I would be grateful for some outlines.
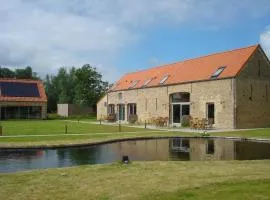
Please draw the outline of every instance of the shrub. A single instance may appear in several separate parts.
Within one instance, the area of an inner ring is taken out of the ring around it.
[[[184,115],[182,118],[181,126],[184,127],[189,127],[190,125],[190,116],[188,115]]]
[[[128,121],[130,122],[128,123],[134,124],[136,121],[137,123],[138,117],[137,115],[129,115]]]
[[[47,119],[52,120],[61,119],[65,119],[68,117],[61,116],[56,113],[48,113],[47,118]]]

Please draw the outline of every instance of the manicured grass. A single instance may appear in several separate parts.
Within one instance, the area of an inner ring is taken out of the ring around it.
[[[192,188],[183,190],[182,188],[175,192],[161,192],[153,193],[144,197],[143,199],[148,200],[161,200],[165,199],[174,200],[186,200],[184,199],[193,200],[218,199],[219,200],[247,200],[262,199],[267,200],[265,199],[270,199],[270,192],[269,187],[270,183],[270,179],[268,180],[255,180],[235,182],[229,182],[206,185],[206,186]]]
[[[146,132],[140,132],[140,131],[131,133],[124,132],[116,133],[95,133],[84,135],[66,135],[42,137],[37,136],[25,137],[20,137],[10,138],[0,137],[0,147],[17,146],[15,147],[34,146],[41,146],[39,145],[46,146],[66,144],[82,144],[98,142],[106,141],[115,139],[134,138],[145,137],[172,136],[194,136],[196,135],[191,133],[171,132],[151,132],[150,130]],[[146,130],[141,130],[141,131],[145,131]]]
[[[106,165],[89,165],[77,167],[31,171],[8,174],[0,174],[0,199],[10,200],[53,199],[65,199],[69,200],[74,199],[145,199],[149,200],[156,199],[165,199],[169,200],[174,199],[243,199],[247,200],[260,199],[269,199],[270,195],[269,184],[270,186],[270,173],[269,169],[270,163],[269,159],[264,161],[226,161],[184,162],[134,162],[129,165],[122,165],[117,163]]]
[[[13,146],[31,146],[67,144],[76,144],[98,142],[107,140],[125,138],[143,137],[166,136],[201,136],[201,132],[191,133],[179,132],[182,130],[176,131],[158,131],[141,128],[122,126],[120,133],[118,127],[119,126],[106,125],[92,124],[88,121],[81,121],[79,122],[75,121],[53,120],[43,120],[41,121],[5,121],[1,122],[4,135],[11,136],[28,135],[28,137],[20,137],[10,138],[0,137],[0,147]],[[249,130],[215,133],[210,133],[210,136],[225,136],[257,138],[266,138],[270,139],[270,129],[260,129],[256,130]],[[68,128],[68,133],[65,135],[65,128],[66,124]],[[47,135],[46,137],[38,136],[39,135]],[[73,134],[79,134],[77,135],[71,135]]]
[[[95,133],[105,133],[118,132],[118,127],[116,126],[110,126],[95,124],[86,123],[82,123],[74,121],[56,120],[44,120],[28,121],[24,120],[26,121],[5,121],[1,122],[1,123],[3,127],[3,131],[4,135],[33,135],[60,134],[64,134],[65,132],[65,127],[67,124],[68,130],[68,134]],[[122,130],[124,132],[131,132],[140,131],[142,130],[138,128],[128,127],[124,127],[123,125]]]
[[[234,131],[228,132],[214,133],[210,133],[212,137],[213,136],[225,136],[238,137],[255,138],[263,138],[270,139],[270,128],[264,128],[266,129],[249,130]]]

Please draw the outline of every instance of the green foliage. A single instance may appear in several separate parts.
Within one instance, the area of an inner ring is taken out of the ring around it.
[[[128,121],[130,122],[128,123],[135,124],[137,122],[138,118],[138,116],[136,115],[130,115]]]
[[[49,113],[48,115],[48,119],[51,120],[68,120],[66,119],[73,120],[79,120],[83,119],[96,120],[96,115],[75,115],[67,117],[58,115],[57,113]]]
[[[201,133],[202,138],[203,137],[207,137],[211,135],[205,131]]]
[[[37,75],[37,73],[33,72],[31,67],[29,66],[28,66],[25,68],[15,69],[14,71],[9,69],[10,68],[1,68],[1,65],[0,67],[0,78],[9,78],[26,79],[32,79],[37,80],[40,78]]]
[[[190,125],[190,116],[189,115],[185,115],[182,117],[181,126],[184,127],[189,127]]]
[[[76,69],[73,67],[69,70],[63,67],[59,69],[57,76],[51,76],[47,75],[45,82],[45,87],[48,100],[48,112],[55,112],[57,109],[57,103],[65,103],[83,105],[93,107],[95,106],[97,102],[105,92],[108,86],[107,82],[102,81],[102,75],[96,71],[96,68],[91,67],[88,63],[80,68]]]
[[[97,102],[105,92],[108,86],[108,83],[102,81],[102,75],[95,70],[97,69],[92,67],[88,64],[87,64],[77,69],[75,73],[78,81],[77,80],[75,95],[75,103],[80,105],[95,106]]]
[[[7,68],[1,68],[0,66],[0,78],[15,78],[15,72]]]

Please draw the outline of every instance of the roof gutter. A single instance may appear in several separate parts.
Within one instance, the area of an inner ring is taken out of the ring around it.
[[[222,78],[214,79],[204,79],[195,81],[191,81],[181,82],[169,84],[159,85],[145,87],[131,88],[127,89],[115,90],[109,91],[106,93],[118,92],[122,91],[126,91],[140,89],[154,88],[159,87],[165,87],[169,86],[180,85],[194,83],[202,82],[215,81],[229,79],[235,78],[234,76],[231,76]]]

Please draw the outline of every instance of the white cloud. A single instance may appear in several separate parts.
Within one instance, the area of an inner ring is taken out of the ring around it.
[[[269,0],[245,0],[239,1],[229,0],[225,1],[209,0],[123,0],[56,0],[10,0],[1,2],[0,13],[0,65],[11,66],[22,66],[29,65],[33,66],[35,70],[43,75],[50,72],[55,72],[58,67],[63,66],[79,66],[85,63],[89,63],[95,65],[98,69],[104,73],[107,79],[113,80],[123,73],[118,71],[113,65],[115,64],[120,52],[125,50],[126,47],[140,40],[143,35],[145,29],[160,25],[181,25],[185,23],[191,23],[200,26],[216,27],[229,24],[237,18],[247,19],[251,17],[258,17],[269,15],[270,7]]]
[[[264,32],[260,35],[260,42],[262,47],[266,53],[269,58],[270,58],[270,26],[268,26]]]

